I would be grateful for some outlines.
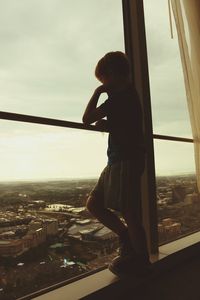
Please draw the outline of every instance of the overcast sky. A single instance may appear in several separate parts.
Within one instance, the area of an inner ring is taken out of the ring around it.
[[[81,118],[85,107],[95,87],[99,84],[94,75],[94,69],[97,62],[106,52],[116,50],[124,51],[123,26],[121,4],[121,0],[86,0],[82,1],[58,0],[0,0],[0,96],[1,110],[81,122]],[[106,163],[106,148],[107,138],[106,134],[59,128],[47,126],[4,121],[0,121],[1,127],[0,151],[1,169],[0,180],[31,179],[77,177],[92,177],[97,176]],[[171,40],[170,35],[167,0],[144,0],[151,91],[154,133],[170,135],[190,137],[191,132],[187,110],[184,86],[177,39]],[[155,146],[157,175],[191,172],[194,168],[192,145],[168,142],[156,142]]]

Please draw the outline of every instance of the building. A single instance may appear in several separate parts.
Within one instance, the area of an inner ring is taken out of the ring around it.
[[[30,222],[29,226],[29,230],[26,235],[25,235],[20,239],[16,238],[16,235],[14,231],[3,232],[1,235],[2,240],[0,242],[0,256],[7,257],[11,256],[14,257],[18,256],[32,248],[37,247],[41,244],[45,242],[46,242],[47,238],[51,236],[55,236],[58,232],[58,221],[55,219],[47,219],[45,220],[35,220]]]
[[[164,219],[159,223],[158,224],[158,232],[160,241],[164,241],[169,240],[175,238],[181,234],[181,223],[179,222],[177,222],[170,218],[166,218],[168,219]]]
[[[24,245],[22,241],[20,240],[1,240],[0,243],[0,256],[5,257],[15,257],[23,253],[24,251]]]

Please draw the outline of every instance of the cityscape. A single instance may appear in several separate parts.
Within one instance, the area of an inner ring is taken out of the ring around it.
[[[193,174],[189,175],[169,176],[157,177],[157,205],[158,225],[158,229],[159,243],[160,245],[182,237],[186,235],[199,230],[200,228],[200,196],[198,192],[196,180],[196,176]]]
[[[15,299],[57,283],[77,276],[108,264],[110,260],[118,254],[118,239],[115,234],[96,220],[85,207],[87,196],[96,183],[96,179],[73,179],[69,180],[9,182],[0,182],[0,199],[1,203],[0,218],[0,299]],[[195,175],[191,175],[169,176],[157,177],[157,198],[159,243],[164,244],[200,229],[200,198],[197,188]]]

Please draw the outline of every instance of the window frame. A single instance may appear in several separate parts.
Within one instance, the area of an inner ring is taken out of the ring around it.
[[[125,46],[125,50],[129,57],[131,62],[132,78],[140,97],[141,104],[143,109],[144,123],[144,130],[147,150],[146,159],[146,165],[142,180],[141,188],[142,192],[142,210],[143,222],[146,232],[148,245],[150,254],[158,253],[158,243],[157,220],[156,186],[155,171],[154,149],[153,142],[153,134],[152,119],[151,106],[150,87],[149,80],[148,63],[145,31],[144,14],[143,1],[139,0],[122,0],[123,8],[124,26]]]

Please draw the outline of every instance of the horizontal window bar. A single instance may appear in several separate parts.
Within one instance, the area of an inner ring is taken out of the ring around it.
[[[0,119],[15,121],[31,123],[42,124],[54,126],[64,127],[71,128],[88,130],[97,131],[103,131],[98,129],[97,128],[97,127],[90,125],[86,125],[82,123],[73,122],[69,121],[55,119],[43,117],[28,115],[13,113],[0,111]]]
[[[186,142],[193,143],[194,141],[194,140],[190,138],[186,138],[180,137],[169,136],[154,134],[153,137],[155,139],[168,140],[173,141]]]
[[[40,117],[29,115],[20,114],[7,112],[0,111],[0,119],[23,122],[41,124],[63,127],[71,128],[88,130],[95,131],[102,131],[95,126],[93,125],[86,125],[82,123],[74,122],[49,118],[44,117]],[[176,137],[162,135],[154,134],[153,137],[154,139],[158,139],[174,141],[186,142],[193,143],[193,139],[188,138]]]

